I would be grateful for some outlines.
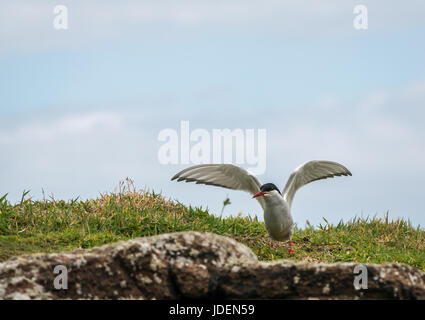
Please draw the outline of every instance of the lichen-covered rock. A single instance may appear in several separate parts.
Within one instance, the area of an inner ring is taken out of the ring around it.
[[[355,263],[338,263],[334,264],[277,262],[275,263],[259,263],[255,265],[238,267],[234,272],[223,274],[220,279],[221,287],[224,297],[232,299],[239,299],[248,297],[254,299],[425,299],[425,273],[402,264],[364,264],[367,271],[365,285],[367,289],[355,289],[354,280],[358,273],[354,273],[354,268],[359,265]]]
[[[213,278],[219,268],[224,268],[228,263],[241,266],[257,263],[257,258],[250,249],[230,238],[207,233],[193,232],[181,232],[134,239],[92,249],[53,254],[42,254],[22,256],[0,263],[0,299],[116,299],[120,298],[141,299],[164,299],[186,297],[201,297],[211,295],[214,290]],[[68,289],[58,289],[54,288],[54,280],[59,275],[53,272],[57,265],[66,266],[68,277]]]
[[[276,298],[311,299],[425,299],[425,273],[407,266],[399,264],[367,264],[367,289],[355,290],[354,285],[354,268],[358,265],[353,263],[325,264],[278,262],[270,263],[258,262],[256,256],[249,248],[229,238],[208,233],[192,232],[181,232],[131,240],[91,249],[63,253],[20,256],[0,264],[0,299],[168,299],[191,298],[265,299]],[[54,282],[59,275],[53,271],[59,264],[67,269],[68,281],[67,289],[55,289]]]

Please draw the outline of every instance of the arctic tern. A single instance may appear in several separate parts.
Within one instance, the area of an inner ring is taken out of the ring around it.
[[[171,180],[194,182],[198,184],[212,185],[235,190],[241,190],[250,193],[260,204],[264,212],[264,223],[271,240],[270,244],[273,248],[273,241],[285,241],[289,240],[289,254],[294,253],[291,240],[293,231],[294,224],[291,212],[291,208],[294,196],[297,190],[308,183],[321,179],[332,178],[336,176],[352,176],[351,172],[341,164],[330,161],[321,161],[314,160],[305,163],[296,168],[290,176],[282,192],[272,183],[268,183],[261,185],[258,179],[244,169],[231,164],[203,164],[190,167],[183,170],[176,174]]]

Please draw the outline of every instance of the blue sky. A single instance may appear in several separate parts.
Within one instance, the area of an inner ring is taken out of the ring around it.
[[[113,191],[119,181],[128,176],[141,188],[152,188],[168,197],[189,204],[207,206],[213,212],[220,212],[222,202],[228,194],[232,202],[224,214],[256,214],[262,219],[261,207],[246,194],[212,187],[170,182],[170,178],[185,165],[161,165],[157,159],[159,131],[166,128],[179,129],[181,120],[189,120],[192,128],[267,129],[267,171],[258,178],[264,182],[273,182],[282,188],[294,167],[310,159],[327,159],[341,162],[353,172],[353,177],[316,182],[300,190],[294,200],[293,213],[295,221],[302,227],[307,219],[314,224],[322,221],[322,216],[334,222],[360,215],[384,215],[388,210],[391,217],[406,217],[416,224],[425,225],[423,181],[425,177],[425,130],[423,126],[425,98],[425,5],[420,1],[322,1],[229,1],[162,0],[158,1],[62,1],[68,7],[69,30],[58,31],[52,28],[54,1],[0,3],[0,135],[0,194],[9,193],[10,201],[17,201],[25,188],[36,198],[41,197],[41,189],[57,198],[94,197],[100,192]],[[353,28],[353,7],[361,3],[368,7],[370,29],[361,31]]]

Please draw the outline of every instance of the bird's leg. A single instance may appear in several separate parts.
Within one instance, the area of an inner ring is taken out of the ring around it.
[[[289,254],[293,254],[296,252],[292,250],[292,242],[290,239],[289,244]]]

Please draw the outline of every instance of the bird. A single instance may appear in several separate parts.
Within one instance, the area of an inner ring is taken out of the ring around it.
[[[234,190],[240,190],[250,193],[257,200],[263,209],[264,217],[264,223],[270,239],[270,246],[274,249],[274,241],[289,241],[289,254],[295,253],[292,247],[292,236],[294,227],[294,223],[291,212],[291,208],[296,191],[310,182],[337,176],[352,176],[352,173],[345,167],[337,162],[321,160],[313,160],[304,163],[296,168],[290,176],[282,192],[278,188],[275,184],[271,183],[261,184],[256,176],[241,167],[231,164],[203,164],[197,165],[184,169],[173,176],[171,180],[190,182],[196,182],[196,184],[212,185]]]

